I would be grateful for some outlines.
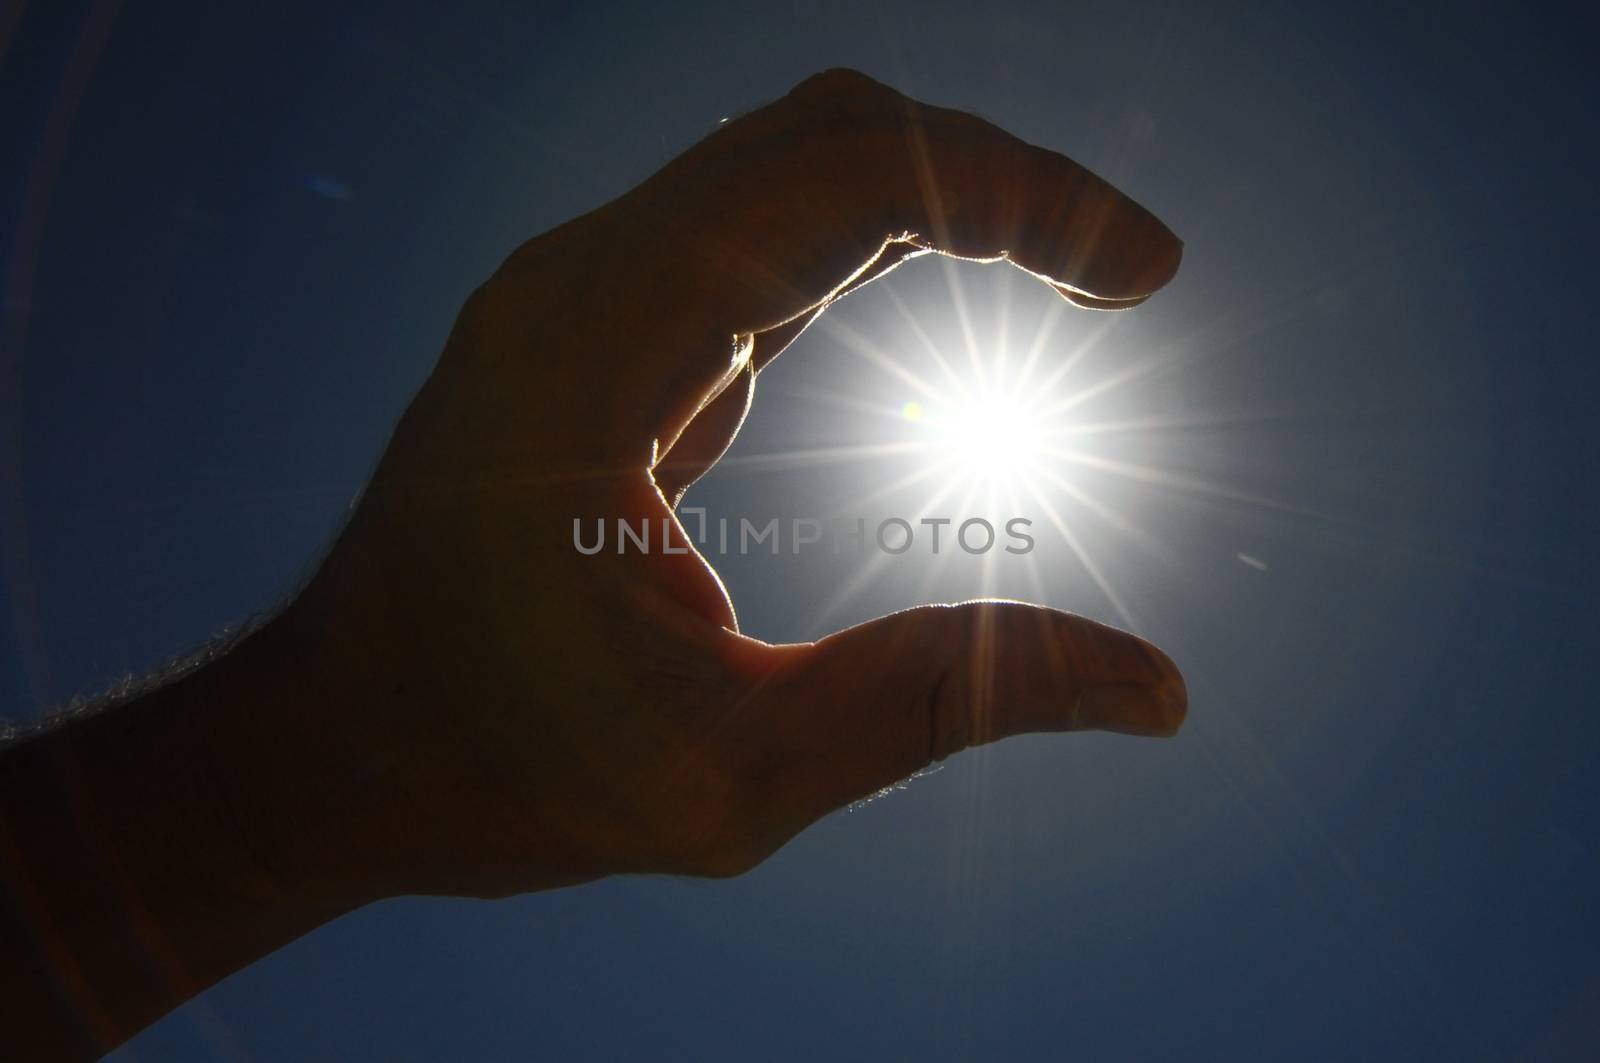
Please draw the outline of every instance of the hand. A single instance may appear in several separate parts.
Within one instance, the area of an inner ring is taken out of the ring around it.
[[[1153,216],[1068,159],[1023,143],[976,117],[921,105],[857,73],[836,70],[813,77],[774,104],[727,124],[629,194],[522,246],[465,305],[437,369],[404,418],[358,512],[315,581],[278,624],[317,662],[316,733],[330,761],[290,798],[258,779],[241,792],[281,871],[365,897],[410,892],[500,895],[630,871],[725,875],[751,868],[820,816],[962,748],[1022,732],[1096,728],[1160,736],[1177,730],[1186,709],[1182,678],[1167,657],[1137,638],[1071,615],[1015,603],[923,608],[883,618],[809,645],[769,645],[738,634],[734,610],[714,572],[699,554],[575,552],[573,519],[677,530],[670,503],[727,448],[747,411],[757,371],[841,292],[927,250],[974,259],[1010,259],[1085,307],[1114,308],[1138,304],[1176,272],[1182,245]],[[273,732],[297,743],[305,728],[278,721]]]
[[[820,816],[963,748],[1023,732],[1093,728],[1161,736],[1181,725],[1187,698],[1175,665],[1140,639],[1068,614],[1009,602],[922,608],[882,618],[811,644],[773,646],[742,636],[720,581],[676,525],[670,503],[727,448],[748,409],[756,372],[833,300],[919,253],[1011,260],[1082,306],[1109,310],[1137,305],[1175,274],[1182,246],[1153,216],[1075,164],[962,113],[923,106],[858,74],[836,70],[723,127],[624,197],[525,244],[467,301],[434,374],[405,414],[356,513],[311,583],[283,613],[214,663],[123,706],[80,716],[0,754],[0,932],[25,945],[0,961],[0,996],[16,1004],[0,1053],[38,1059],[96,1055],[233,970],[358,905],[404,892],[499,896],[633,871],[731,875],[755,865]],[[571,540],[574,518],[670,529],[679,552],[578,554]]]

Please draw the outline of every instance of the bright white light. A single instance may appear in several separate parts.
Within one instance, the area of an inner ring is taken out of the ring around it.
[[[1281,509],[1273,500],[1248,495],[1161,466],[1114,457],[1132,439],[1135,453],[1154,453],[1144,433],[1187,431],[1213,422],[1191,417],[1118,417],[1131,385],[1176,365],[1174,355],[1108,351],[1105,344],[1121,314],[1077,316],[1062,299],[1011,297],[1011,270],[997,274],[998,313],[973,319],[967,313],[960,265],[945,262],[948,300],[905,300],[896,290],[901,273],[877,286],[892,314],[883,327],[894,342],[878,342],[846,319],[825,315],[814,335],[825,335],[872,373],[843,379],[843,386],[814,395],[853,417],[869,411],[878,416],[862,443],[761,459],[803,463],[849,462],[893,476],[840,506],[839,512],[868,512],[865,506],[884,507],[920,527],[959,515],[1026,519],[1054,532],[1126,627],[1139,626],[1112,580],[1117,573],[1092,557],[1097,535],[1114,532],[1166,561],[1172,552],[1115,503],[1116,477],[1142,492],[1155,488]],[[887,552],[862,568],[808,627],[822,631],[844,606],[875,584]],[[1000,594],[999,566],[1012,556],[989,552],[977,564],[979,594]],[[1038,558],[1031,551],[1022,557],[1040,601],[1048,595]],[[961,548],[943,551],[926,578],[947,562],[969,560]]]
[[[901,417],[915,427],[916,433],[927,445],[929,457],[948,475],[976,487],[1024,487],[1028,474],[1045,454],[1045,436],[1038,406],[1018,396],[1017,389],[992,387],[941,396],[929,402],[909,401],[901,407]]]
[[[999,396],[984,396],[975,398],[954,408],[939,427],[949,454],[968,475],[986,481],[1008,481],[1029,469],[1040,453],[1040,427],[1035,414],[1022,403]]]

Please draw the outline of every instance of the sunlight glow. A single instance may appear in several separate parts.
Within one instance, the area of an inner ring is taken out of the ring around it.
[[[1027,404],[1009,395],[998,392],[967,397],[926,418],[933,435],[932,443],[936,452],[967,478],[982,483],[1007,483],[1025,478],[1041,453],[1043,442],[1042,427],[1035,411]]]
[[[1060,554],[1020,552],[1014,557],[994,551],[963,551],[946,535],[942,552],[927,533],[928,562],[913,600],[968,594],[1001,596],[1032,593],[1036,600],[1080,606],[1082,591],[1100,595],[1113,621],[1138,631],[1138,596],[1126,585],[1130,572],[1178,565],[1178,555],[1145,513],[1152,493],[1295,517],[1321,517],[1289,502],[1250,493],[1185,468],[1182,436],[1266,415],[1247,410],[1224,415],[1197,410],[1129,416],[1131,392],[1183,368],[1195,349],[1170,343],[1149,351],[1140,344],[1107,346],[1119,314],[1077,316],[1065,300],[1014,306],[1010,279],[976,290],[987,312],[972,316],[965,285],[979,275],[949,259],[943,265],[944,298],[907,299],[895,281],[874,286],[887,310],[880,340],[860,315],[824,315],[813,330],[859,368],[830,387],[807,387],[800,396],[818,409],[820,424],[863,426],[863,434],[830,446],[727,457],[719,464],[762,475],[789,468],[831,466],[874,468],[877,476],[859,497],[842,500],[837,512],[853,520],[882,508],[917,529],[973,515],[993,521],[1023,516],[1043,530],[1042,550],[1059,544]],[[819,635],[835,628],[857,599],[882,588],[899,553],[885,552],[869,558],[828,596],[804,628]],[[1240,554],[1236,564],[1263,573],[1266,562]]]

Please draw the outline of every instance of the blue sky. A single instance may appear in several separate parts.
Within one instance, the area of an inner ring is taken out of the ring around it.
[[[1169,291],[1123,318],[1064,314],[1019,274],[964,265],[953,270],[984,358],[1056,316],[1047,357],[1093,345],[1073,370],[1085,389],[1126,376],[1073,409],[1080,423],[1149,422],[1093,441],[1103,465],[1062,473],[1140,534],[1048,492],[1081,548],[1045,527],[1030,570],[899,558],[845,597],[860,563],[826,554],[715,559],[751,634],[793,640],[906,605],[1000,590],[1136,628],[1171,651],[1191,681],[1189,726],[1164,744],[1103,735],[1025,737],[964,755],[880,802],[826,819],[754,873],[728,883],[636,878],[495,903],[398,900],[347,917],[241,973],[135,1040],[122,1058],[975,1059],[1581,1058],[1600,1037],[1600,837],[1592,661],[1597,645],[1595,272],[1595,79],[1566,10],[1523,5],[1301,10],[1289,5],[851,4],[713,5],[309,4],[34,4],[0,22],[0,244],[7,257],[0,706],[19,719],[161,661],[279,599],[318,558],[469,291],[519,241],[624,191],[715,125],[826,66],[851,65],[931,102],[968,108],[1088,165],[1156,212],[1187,242],[1184,268]],[[946,354],[964,349],[949,268],[923,260],[843,303],[760,378],[754,412],[725,466],[693,489],[688,504],[756,518],[829,512],[906,473],[902,456],[802,465],[773,455],[896,439],[905,385],[861,355],[861,341],[923,374],[897,300]],[[870,504],[901,515],[927,500],[914,491]]]

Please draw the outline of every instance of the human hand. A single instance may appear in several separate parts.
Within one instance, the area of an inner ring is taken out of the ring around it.
[[[921,105],[859,74],[835,70],[809,79],[776,103],[729,122],[628,194],[525,244],[467,301],[434,374],[406,413],[352,521],[306,592],[243,651],[277,663],[278,710],[231,723],[225,739],[253,755],[233,760],[241,820],[275,879],[349,902],[409,892],[497,896],[631,871],[731,875],[755,865],[820,816],[966,747],[1025,732],[1097,729],[1166,736],[1182,724],[1187,696],[1175,665],[1147,642],[1079,617],[1013,602],[926,607],[882,618],[811,644],[770,645],[739,634],[732,606],[710,565],[695,552],[579,555],[571,544],[574,518],[673,528],[674,545],[691,546],[672,518],[672,503],[732,442],[750,402],[756,372],[834,298],[918,253],[1010,260],[1082,306],[1110,310],[1136,305],[1174,276],[1182,245],[1157,219],[1075,164],[964,113]]]

